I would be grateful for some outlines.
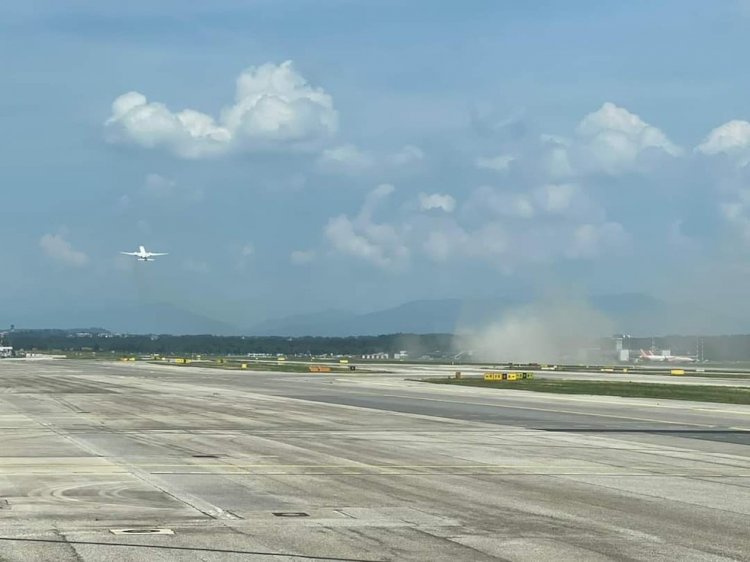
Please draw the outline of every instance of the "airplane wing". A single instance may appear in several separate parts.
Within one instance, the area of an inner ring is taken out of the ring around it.
[[[137,252],[120,252],[121,254],[126,255],[135,256],[140,254]]]
[[[156,253],[150,252],[149,255],[152,256],[159,256],[168,255],[168,253]]]

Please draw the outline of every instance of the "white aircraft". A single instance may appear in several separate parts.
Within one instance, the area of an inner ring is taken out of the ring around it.
[[[647,352],[641,349],[639,359],[645,361],[668,362],[696,362],[696,358],[687,356],[679,356],[660,354],[656,354],[652,351]]]
[[[135,256],[140,261],[155,261],[153,258],[157,256],[163,256],[168,254],[166,253],[156,253],[147,251],[144,246],[140,245],[138,252],[120,252],[125,255]]]

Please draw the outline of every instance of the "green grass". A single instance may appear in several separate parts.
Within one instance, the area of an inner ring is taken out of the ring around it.
[[[479,378],[451,379],[433,379],[420,380],[428,383],[483,387],[512,390],[521,390],[552,393],[598,395],[678,400],[684,400],[738,404],[750,404],[750,388],[694,385],[623,382],[538,379],[513,381],[485,381]]]

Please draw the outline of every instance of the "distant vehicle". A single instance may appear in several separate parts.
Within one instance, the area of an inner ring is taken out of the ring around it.
[[[661,353],[662,354],[656,354],[652,351],[645,352],[642,348],[640,352],[639,360],[644,361],[667,362],[685,363],[686,362],[695,362],[697,358],[688,356],[679,356]]]
[[[140,261],[155,261],[153,258],[157,256],[163,256],[168,254],[166,253],[156,253],[147,251],[144,246],[140,245],[138,251],[134,252],[121,252],[121,254],[132,256],[134,256]]]

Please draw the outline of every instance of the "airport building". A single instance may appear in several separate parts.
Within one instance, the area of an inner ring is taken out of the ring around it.
[[[0,346],[0,358],[8,358],[12,357],[13,353],[13,347],[9,346]]]
[[[615,347],[616,359],[621,362],[630,362],[630,353],[629,344],[630,336],[626,334],[618,334],[613,337],[615,343]]]

